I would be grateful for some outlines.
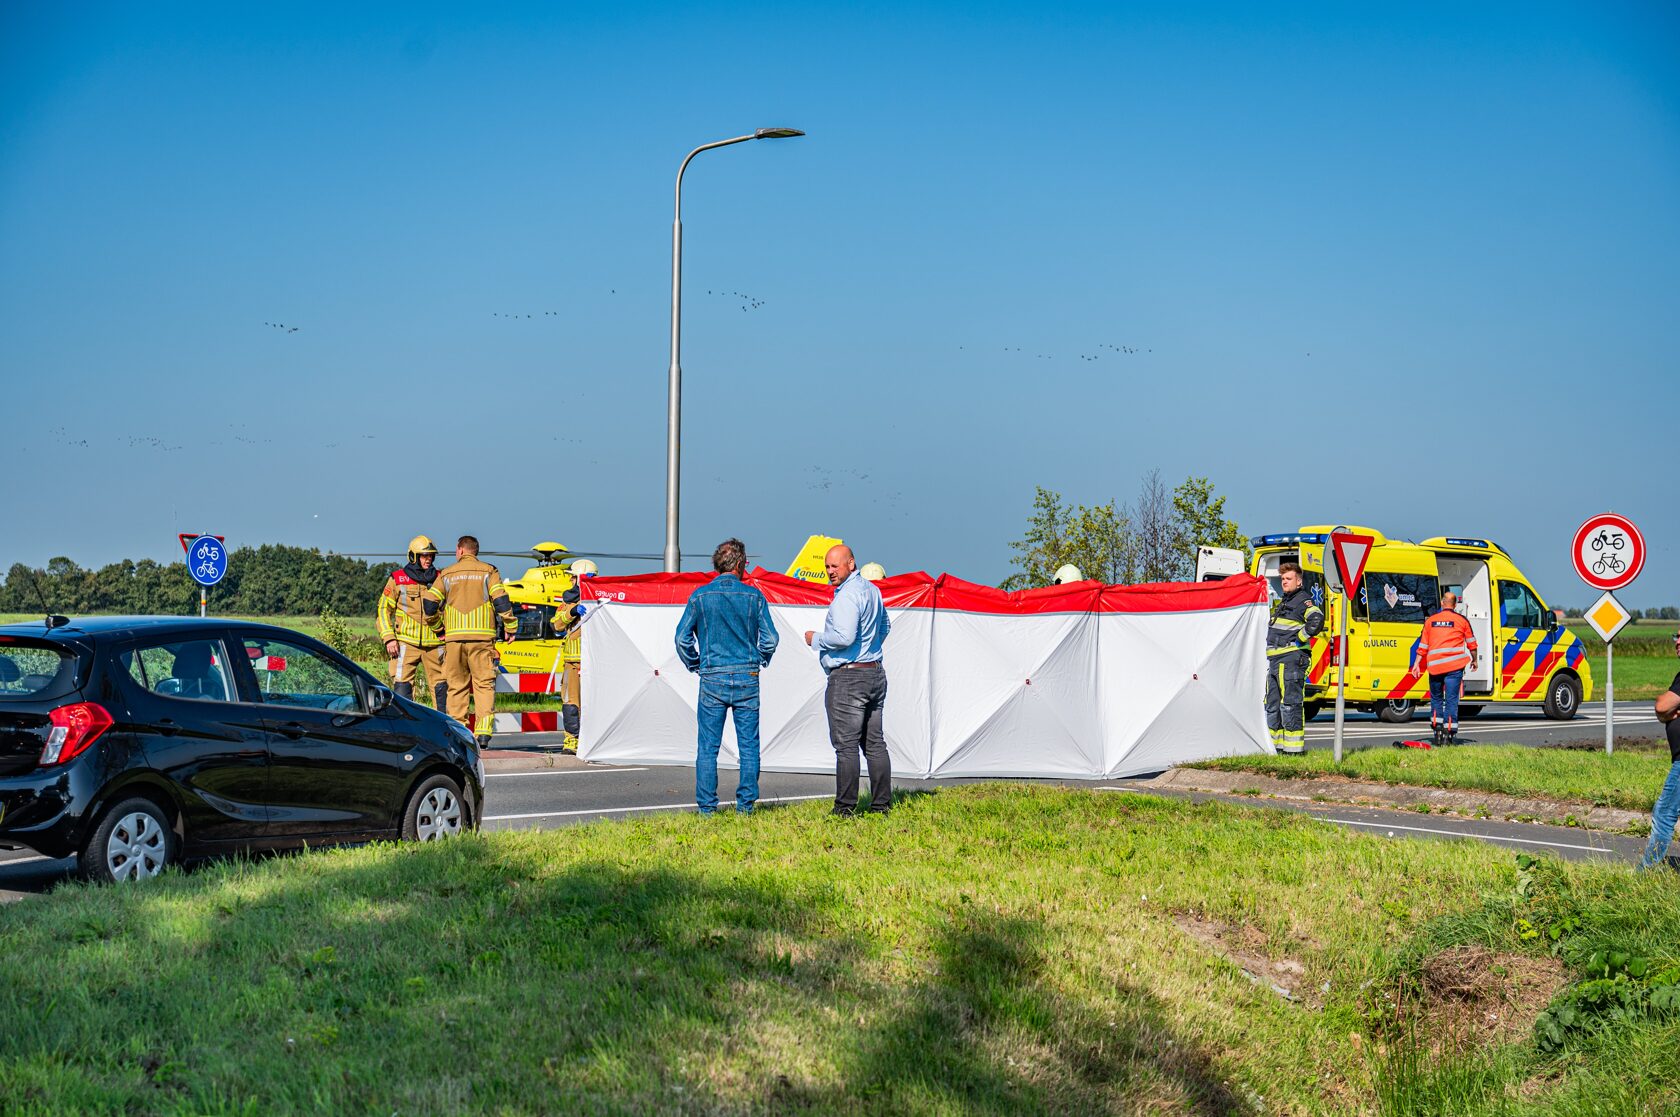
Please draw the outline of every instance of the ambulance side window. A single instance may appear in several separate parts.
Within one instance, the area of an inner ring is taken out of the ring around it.
[[[1500,595],[1501,626],[1516,628],[1545,628],[1545,615],[1538,598],[1524,584],[1503,581],[1499,583]]]
[[[1433,575],[1383,573],[1366,575],[1364,590],[1366,607],[1371,623],[1393,623],[1420,625],[1439,608],[1439,592],[1437,580]]]

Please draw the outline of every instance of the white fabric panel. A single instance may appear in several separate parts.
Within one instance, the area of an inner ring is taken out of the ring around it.
[[[1094,776],[1100,773],[1102,729],[1095,691],[1096,616],[1084,613],[1014,617],[939,611],[934,613],[932,711],[934,772],[942,776]]]
[[[760,710],[761,769],[772,771],[802,772],[834,770],[834,754],[828,740],[824,695],[826,679],[815,653],[804,644],[804,631],[820,631],[827,611],[823,606],[771,606],[771,614],[781,641],[769,667],[760,676]],[[724,736],[731,746],[731,764],[736,763],[732,717]],[[680,609],[672,614],[672,631],[680,614]]]
[[[885,648],[889,687],[884,726],[896,776],[1105,777],[1159,770],[1188,760],[1272,750],[1263,715],[1265,605],[1172,613],[1000,615],[920,608],[891,610],[893,628]],[[598,608],[583,629],[581,758],[605,762],[690,764],[695,754],[697,678],[681,666],[672,642],[682,606],[611,604]],[[782,645],[761,678],[762,767],[771,771],[832,772],[834,765],[823,701],[826,679],[802,632],[821,627],[824,607],[771,605]],[[733,724],[725,728],[720,766],[737,765]]]
[[[695,706],[698,688],[696,678],[683,667],[675,652],[673,636],[682,607],[614,604],[595,608],[582,632],[584,653],[580,675],[580,708],[592,711],[582,722],[578,750],[580,758],[602,762],[692,764],[695,754]],[[725,749],[732,749],[733,741],[726,736]]]

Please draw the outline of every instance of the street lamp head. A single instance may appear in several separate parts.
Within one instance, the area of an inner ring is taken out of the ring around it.
[[[796,137],[805,135],[805,133],[797,129],[777,127],[756,129],[754,136],[755,139]]]

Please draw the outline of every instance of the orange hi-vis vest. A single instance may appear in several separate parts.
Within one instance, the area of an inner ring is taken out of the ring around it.
[[[1427,672],[1432,675],[1440,675],[1467,668],[1477,650],[1477,644],[1469,621],[1454,610],[1441,610],[1428,618],[1424,623],[1419,655]]]

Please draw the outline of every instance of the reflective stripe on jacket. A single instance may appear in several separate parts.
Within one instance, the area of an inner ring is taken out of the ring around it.
[[[468,555],[442,571],[424,596],[424,610],[428,625],[447,642],[496,640],[504,628],[509,638],[517,629],[517,619],[496,567]]]
[[[1477,650],[1477,644],[1469,621],[1454,610],[1442,610],[1425,620],[1418,656],[1426,671],[1433,675],[1445,674],[1462,669],[1468,666]]]
[[[1312,601],[1310,592],[1303,586],[1273,602],[1271,609],[1271,618],[1267,633],[1267,654],[1269,658],[1290,654],[1305,649],[1311,637],[1317,635],[1323,629],[1324,617],[1322,609]]]
[[[379,596],[377,608],[377,627],[381,642],[393,640],[421,648],[435,647],[441,643],[441,638],[428,624],[425,617],[422,599],[427,587],[417,582],[402,568],[398,568],[388,578]]]

